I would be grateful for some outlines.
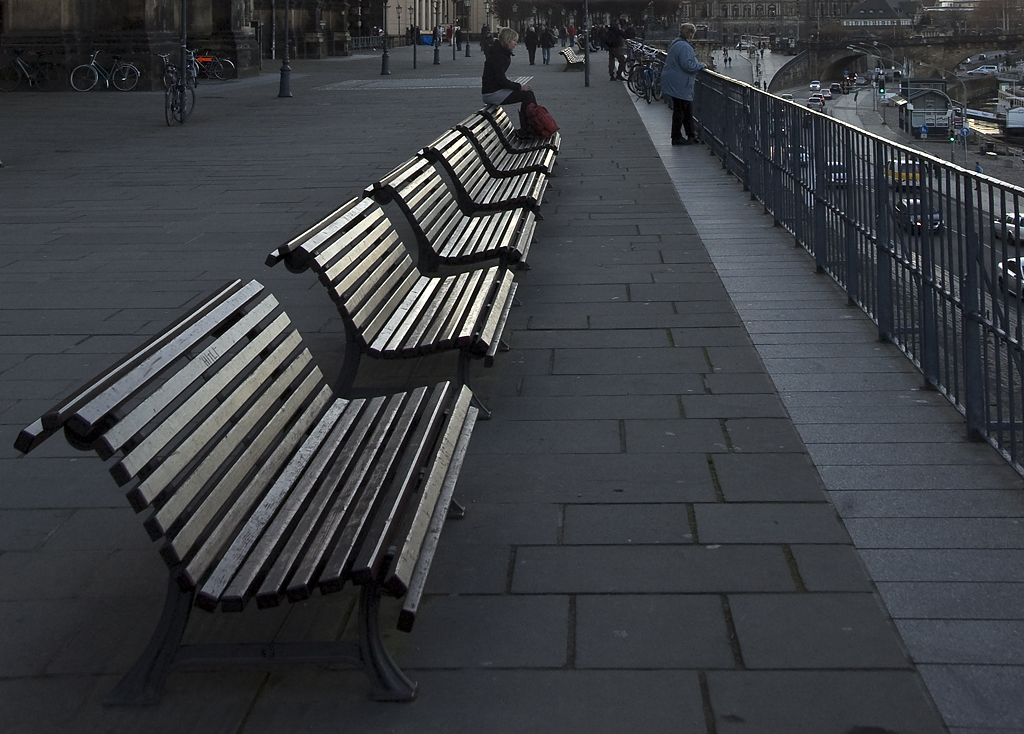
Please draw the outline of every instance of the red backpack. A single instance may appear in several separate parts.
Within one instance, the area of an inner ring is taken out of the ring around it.
[[[526,123],[536,136],[540,138],[548,138],[560,129],[551,115],[545,107],[538,105],[534,103],[530,103],[526,109]]]

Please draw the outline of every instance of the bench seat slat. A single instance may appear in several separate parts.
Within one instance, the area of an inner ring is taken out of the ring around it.
[[[433,418],[428,414],[421,421],[421,414],[444,397],[443,393],[428,397],[427,388],[421,387],[412,391],[395,420],[393,429],[377,460],[355,507],[340,534],[319,576],[318,586],[325,591],[339,590],[349,576],[360,552],[359,539],[366,534],[368,559],[377,569],[383,558],[374,558],[393,533],[390,524],[397,520],[411,491],[410,483],[415,479],[410,473],[411,466],[402,467],[406,459],[420,463],[415,450],[403,457],[403,449],[416,433],[420,433],[419,440],[429,432]],[[369,570],[365,568],[361,579],[352,578],[354,583],[365,584],[373,580]],[[385,480],[393,473],[395,477],[389,485]]]
[[[420,494],[419,509],[413,516],[384,585],[387,590],[396,597],[404,595],[408,589],[414,568],[430,526],[451,462],[455,456],[456,446],[461,434],[467,430],[471,434],[473,421],[464,420],[470,410],[476,410],[471,405],[471,396],[466,388],[462,388],[450,413],[446,418],[441,440],[441,446],[436,460],[425,477]]]
[[[373,430],[364,445],[344,488],[335,501],[328,505],[319,521],[319,525],[311,540],[303,550],[295,570],[287,584],[287,593],[290,600],[295,601],[307,598],[316,584],[322,568],[332,547],[339,546],[346,555],[354,538],[348,538],[353,524],[360,529],[365,520],[367,496],[374,490],[367,487],[367,480],[386,448],[389,435],[401,413],[405,396],[397,395],[387,399],[375,419]]]
[[[197,592],[197,605],[209,611],[214,609],[231,578],[259,541],[278,508],[282,507],[290,490],[302,481],[303,474],[317,456],[316,450],[324,441],[348,403],[345,399],[332,400],[331,390],[324,385],[290,428],[281,445],[247,486],[242,498],[230,508],[216,530],[210,535],[179,575],[179,581],[194,587],[203,585]],[[301,442],[301,446],[289,460],[285,451]],[[307,479],[323,471],[323,463],[312,469]],[[276,479],[268,491],[260,497],[260,492],[276,474]],[[277,473],[280,463],[288,460],[283,472]],[[202,579],[209,568],[214,568],[203,583]],[[234,527],[239,529],[232,537]]]
[[[350,502],[358,488],[359,478],[353,476],[360,461],[369,461],[361,456],[359,447],[364,446],[386,401],[384,396],[371,399],[353,401],[349,409],[354,411],[355,424],[350,426],[341,426],[348,432],[339,436],[338,444],[329,443],[327,448],[334,450],[328,473],[319,479],[310,497],[297,496],[293,515],[275,518],[276,533],[265,533],[260,545],[273,543],[278,534],[284,542],[268,570],[263,570],[264,556],[271,556],[265,547],[248,560],[229,586],[226,594],[235,595],[255,584],[259,585],[256,594],[258,604],[262,607],[276,605],[285,594],[288,582],[320,524],[321,519],[331,507],[346,509],[345,504]]]
[[[436,504],[410,580],[398,622],[398,629],[408,632],[412,630],[425,587],[428,572],[434,556],[442,527],[454,493],[455,483],[466,453],[478,409],[471,406],[466,422],[462,428],[450,462],[451,472],[446,477]]]

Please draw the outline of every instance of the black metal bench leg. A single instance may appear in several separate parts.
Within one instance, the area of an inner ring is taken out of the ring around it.
[[[341,397],[349,397],[356,378],[361,358],[361,349],[351,329],[346,327],[345,331],[344,354],[342,368],[333,389],[335,395]]]
[[[459,356],[457,377],[460,384],[470,388],[470,364],[471,356],[467,351],[462,350]],[[488,410],[474,393],[472,400],[472,405],[477,408],[479,412],[477,420],[489,420],[492,416],[491,411]]]
[[[107,706],[138,705],[152,705],[158,703],[161,690],[172,665],[187,624],[194,598],[194,591],[182,592],[173,577],[169,577],[165,606],[158,625],[146,648],[133,666],[102,702]]]
[[[413,683],[398,667],[386,649],[381,639],[378,619],[380,596],[380,585],[376,582],[361,586],[359,610],[360,653],[365,673],[370,679],[373,699],[380,701],[413,701],[417,692],[417,684]]]
[[[465,507],[454,499],[452,499],[449,504],[447,515],[447,519],[463,519],[466,513]]]

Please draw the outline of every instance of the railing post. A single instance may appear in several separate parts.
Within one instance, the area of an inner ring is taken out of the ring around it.
[[[930,387],[937,387],[939,378],[939,350],[935,304],[935,277],[933,249],[935,242],[931,228],[922,226],[920,239],[921,269],[918,299],[920,303],[920,337],[921,347],[920,364],[926,385]],[[925,211],[936,209],[933,199],[934,184],[932,166],[925,167],[922,162],[922,181],[924,197]]]
[[[861,303],[860,282],[860,269],[861,265],[858,247],[858,234],[852,214],[854,207],[856,184],[853,174],[854,146],[853,139],[849,130],[844,128],[842,134],[843,143],[841,147],[845,178],[844,193],[844,208],[847,214],[846,221],[845,255],[846,261],[846,287],[848,298],[848,304]]]
[[[745,87],[742,97],[743,101],[741,113],[742,121],[742,144],[744,167],[744,174],[742,178],[743,191],[751,191],[751,162],[753,158],[753,134],[751,129],[753,121],[752,106],[756,100],[757,93],[750,87]],[[751,192],[751,199],[756,198]]]
[[[817,272],[824,272],[827,264],[827,225],[825,200],[826,196],[825,187],[825,167],[823,137],[824,133],[823,129],[822,116],[812,114],[811,138],[809,142],[808,159],[808,166],[813,165],[813,210],[814,222],[812,251],[815,259],[816,268]],[[798,151],[798,157],[803,152]]]
[[[875,234],[877,298],[876,315],[880,340],[888,341],[892,339],[894,332],[894,319],[892,281],[893,262],[890,231],[891,225],[888,209],[888,182],[885,175],[885,159],[886,145],[880,141],[875,141],[873,161],[875,193]]]
[[[963,323],[964,405],[968,438],[976,438],[985,435],[984,376],[982,362],[981,316],[980,309],[980,245],[978,233],[974,226],[974,181],[970,177],[964,176],[964,222],[965,232],[964,273],[961,284],[961,301],[963,305]]]

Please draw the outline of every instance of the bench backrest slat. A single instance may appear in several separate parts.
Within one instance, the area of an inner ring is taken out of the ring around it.
[[[281,315],[272,321],[267,329],[260,332],[254,340],[243,346],[241,350],[222,360],[223,369],[217,371],[211,379],[200,384],[158,427],[136,441],[131,451],[110,470],[119,484],[125,484],[134,478],[161,453],[173,450],[173,454],[156,470],[146,474],[134,492],[145,499],[146,504],[151,503],[186,465],[212,436],[196,436],[197,431],[188,431],[194,436],[178,445],[173,444],[174,439],[193,424],[237,377],[249,370],[259,361],[260,353],[275,339],[281,336],[289,326],[288,316]],[[241,395],[235,394],[231,403],[222,403],[218,410],[222,416],[233,406],[238,406]],[[276,364],[265,364],[263,375],[268,376]],[[292,337],[290,349],[300,342],[298,337]],[[208,419],[216,423],[216,415]],[[280,355],[282,361],[286,355]]]
[[[210,449],[204,464],[224,472],[192,507],[188,507],[183,486],[170,498],[177,507],[169,508],[169,501],[152,520],[159,518],[164,527],[176,526],[182,513],[187,511],[185,524],[173,532],[169,543],[162,551],[170,562],[175,564],[190,556],[195,544],[239,489],[254,467],[264,463],[266,452],[275,448],[275,439],[284,432],[295,411],[313,394],[320,378],[319,370],[309,375],[297,385],[293,384],[301,375],[309,356],[307,351],[302,351],[307,360],[297,359],[289,364],[277,380],[264,391],[214,449]],[[197,476],[208,480],[214,477],[213,471],[208,478],[196,470],[189,478]],[[261,427],[253,436],[251,427],[255,424]],[[287,448],[290,454],[296,446]]]
[[[43,414],[39,421],[23,431],[16,442],[16,448],[27,453],[62,426],[69,439],[82,448],[91,448],[98,434],[109,427],[112,417],[133,390],[151,380],[153,376],[188,352],[210,330],[232,315],[237,308],[252,298],[261,286],[236,282],[229,284],[190,313],[173,324],[166,330],[57,406]]]

